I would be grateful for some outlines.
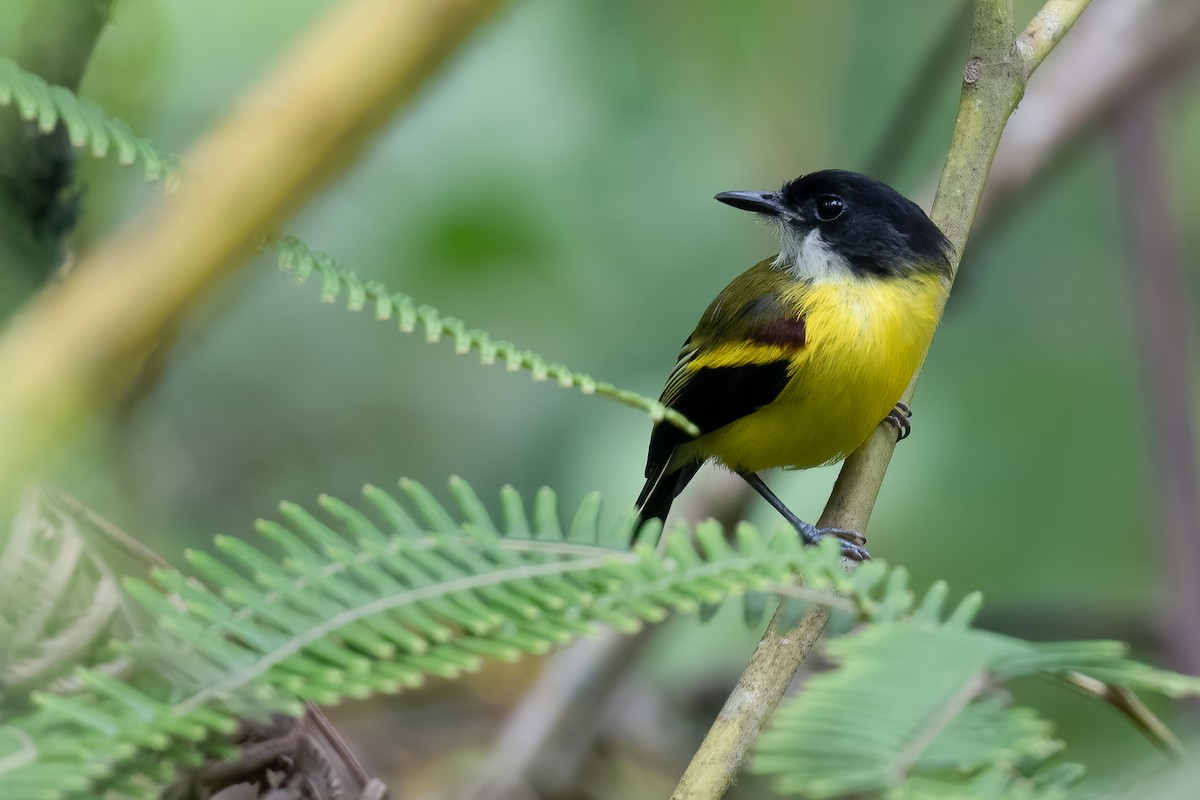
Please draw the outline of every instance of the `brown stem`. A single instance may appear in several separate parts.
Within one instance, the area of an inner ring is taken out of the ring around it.
[[[953,244],[956,255],[961,257],[1002,131],[1023,92],[1026,80],[1088,4],[1088,0],[1050,0],[1022,35],[1020,44],[1015,37],[1011,0],[975,0],[969,57],[965,68],[959,112],[931,216]],[[721,713],[672,795],[673,800],[708,800],[722,796],[741,767],[753,742],[826,624],[828,611],[818,606],[809,612],[794,631],[779,634],[776,616]],[[842,469],[819,524],[864,531],[895,445],[895,436],[887,425],[881,425],[863,447],[849,457]],[[917,372],[902,399],[910,401],[920,372]]]
[[[1148,517],[1161,528],[1164,543],[1168,590],[1166,648],[1172,652],[1175,667],[1190,674],[1200,674],[1200,506],[1196,494],[1200,479],[1195,448],[1196,432],[1192,411],[1192,329],[1188,301],[1189,294],[1176,216],[1171,204],[1157,122],[1158,108],[1155,95],[1147,93],[1130,101],[1118,117],[1115,130],[1116,161],[1130,240],[1130,264],[1135,315],[1147,401],[1158,508]]]
[[[783,697],[794,676],[821,636],[828,620],[828,610],[820,606],[814,606],[794,629],[783,632],[778,624],[785,608],[781,605],[744,671],[671,796],[671,800],[693,800],[722,797],[731,785],[747,758],[752,745]]]

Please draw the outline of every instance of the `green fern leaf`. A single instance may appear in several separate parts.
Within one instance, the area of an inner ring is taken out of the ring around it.
[[[553,380],[561,387],[612,398],[624,404],[647,412],[655,421],[666,420],[693,435],[698,434],[698,429],[684,417],[658,401],[572,371],[561,365],[550,363],[537,354],[520,349],[511,343],[492,339],[486,332],[469,328],[461,320],[443,315],[431,306],[418,304],[408,295],[392,291],[378,281],[364,281],[355,273],[348,270],[327,254],[312,250],[296,237],[287,236],[275,241],[280,269],[290,274],[302,285],[315,274],[321,283],[321,299],[332,304],[345,294],[348,311],[361,311],[371,304],[377,320],[396,320],[400,331],[406,333],[421,331],[426,342],[435,343],[450,337],[457,354],[478,353],[480,364],[489,365],[499,362],[509,371],[525,370],[537,381]]]
[[[403,481],[399,497],[368,486],[369,512],[323,496],[319,515],[285,502],[281,521],[260,523],[263,544],[218,536],[214,552],[189,553],[190,571],[160,570],[148,581],[127,581],[127,590],[157,623],[157,629],[127,652],[142,678],[128,685],[87,670],[75,676],[83,691],[69,697],[38,695],[37,710],[0,728],[0,796],[8,800],[97,796],[109,791],[149,797],[172,778],[173,769],[212,754],[242,717],[255,718],[276,711],[295,713],[302,699],[323,703],[400,691],[431,675],[454,676],[479,667],[486,658],[514,659],[526,653],[543,653],[608,624],[627,630],[714,599],[787,581],[796,571],[815,584],[831,584],[842,571],[836,544],[811,550],[787,529],[769,538],[744,525],[729,544],[715,527],[703,527],[694,543],[684,529],[667,534],[659,550],[639,541],[630,550],[627,520],[602,531],[597,498],[585,499],[564,533],[549,489],[539,492],[531,519],[510,489],[502,494],[503,517],[495,520],[463,481],[451,482],[456,508],[446,508],[419,484]]]
[[[981,772],[965,780],[957,781],[920,776],[914,778],[902,786],[888,793],[887,800],[982,800],[1066,800],[1071,796],[1068,790],[1081,776],[1081,768],[1073,764],[1066,764],[1055,770],[1053,780],[1042,782],[1036,776],[1030,779],[1008,767],[996,767]],[[1100,800],[1092,794],[1090,800]]]
[[[1032,643],[968,627],[980,604],[973,594],[942,618],[947,589],[939,583],[918,603],[908,591],[902,570],[877,571],[849,577],[847,595],[871,623],[859,633],[830,643],[827,651],[840,668],[812,678],[802,693],[777,711],[773,727],[760,739],[752,770],[776,776],[781,790],[814,798],[833,798],[856,794],[883,797],[1061,798],[1078,776],[1078,769],[1041,768],[1060,745],[1050,737],[1050,726],[1027,709],[1007,708],[1005,697],[997,691],[1004,681],[1036,675],[1064,679],[1075,673],[1120,686],[1157,692],[1174,697],[1200,695],[1200,678],[1173,674],[1124,659],[1125,646],[1112,642]]]
[[[1008,697],[990,694],[966,706],[915,762],[914,771],[928,774],[944,771],[972,774],[995,764],[1040,763],[1061,750],[1061,743],[1051,738],[1052,726],[1029,709],[1008,707]]]
[[[762,736],[751,768],[758,773],[777,775],[781,791],[817,798],[834,798],[858,792],[879,791],[901,785],[922,757],[973,699],[986,689],[987,666],[1008,648],[995,637],[948,627],[929,629],[898,623],[881,623],[829,644],[828,655],[842,666],[833,671],[812,677],[801,694],[778,710],[771,729]]]
[[[129,638],[144,622],[136,605],[122,595],[119,576],[147,568],[137,557],[148,551],[130,547],[120,532],[76,501],[45,486],[27,490],[14,517],[0,529],[0,708],[12,709],[27,704],[29,692],[53,685],[80,664],[95,664],[114,657],[105,644],[111,640]]]
[[[10,59],[0,57],[0,106],[14,105],[22,118],[35,124],[40,132],[49,133],[62,123],[74,148],[87,149],[96,158],[105,158],[113,151],[119,164],[127,166],[139,163],[146,181],[165,181],[168,191],[176,188],[182,176],[178,158],[161,156],[148,140],[135,135],[125,122],[107,115],[95,104],[81,99],[66,88],[49,84],[40,77],[23,69]]]

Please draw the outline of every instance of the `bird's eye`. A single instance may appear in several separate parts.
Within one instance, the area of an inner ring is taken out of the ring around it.
[[[846,211],[846,203],[840,198],[833,195],[823,195],[817,199],[815,206],[816,215],[819,221],[824,222],[830,222],[841,216]]]

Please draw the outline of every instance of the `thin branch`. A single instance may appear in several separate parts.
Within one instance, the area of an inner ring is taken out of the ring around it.
[[[385,800],[388,796],[386,786],[366,770],[344,738],[316,703],[308,702],[306,706],[305,724],[308,729],[307,737],[311,747],[319,748],[328,769],[332,767],[339,775],[343,776],[342,785],[351,784],[361,799]]]
[[[1145,390],[1158,507],[1150,518],[1164,538],[1167,577],[1166,648],[1172,652],[1175,667],[1190,674],[1200,674],[1200,622],[1195,613],[1200,607],[1200,503],[1196,495],[1200,474],[1196,451],[1196,428],[1193,416],[1190,296],[1177,218],[1172,207],[1157,121],[1159,112],[1156,94],[1146,93],[1132,100],[1122,111],[1115,127],[1116,162],[1125,218],[1129,229],[1132,294]]]
[[[795,674],[823,633],[829,614],[827,607],[817,606],[810,610],[794,629],[781,633],[777,621],[781,612],[777,612],[744,671],[671,796],[671,800],[697,800],[722,797],[731,785],[748,757],[750,748],[782,699]]]
[[[424,0],[402,3],[391,0],[355,0],[332,6],[325,19],[295,46],[279,67],[193,148],[187,159],[192,170],[180,191],[161,200],[138,220],[96,248],[57,289],[34,300],[0,342],[0,440],[0,477],[18,476],[45,459],[98,405],[112,399],[162,332],[202,294],[235,269],[267,231],[328,180],[390,115],[416,92],[462,40],[499,4],[499,0]]]
[[[255,784],[257,798],[310,798],[314,800],[386,800],[389,796],[386,785],[366,770],[345,740],[317,705],[306,702],[304,715],[300,717],[273,716],[268,720],[243,720],[240,733],[234,743],[237,747],[237,757],[212,760],[193,770],[180,770],[173,783],[162,792],[162,800],[188,800],[211,797],[233,786]]]
[[[169,564],[155,551],[120,528],[74,496],[58,488],[46,486],[40,489],[49,501],[59,506],[77,518],[84,520],[103,535],[107,541],[148,568],[169,568]]]
[[[1051,0],[1021,36],[1033,43],[1019,59],[1013,46],[1011,3],[1004,0],[976,0],[971,50],[964,72],[962,99],[951,145],[929,216],[949,238],[959,258],[953,260],[955,273],[975,218],[989,170],[1007,120],[1024,93],[1026,79],[1086,7],[1090,0]],[[846,460],[821,518],[820,525],[865,530],[897,440],[886,425],[881,425],[863,447]],[[920,368],[901,399],[911,402],[920,373]],[[1050,25],[1051,18],[1058,20],[1058,25]]]
[[[1157,91],[1200,54],[1200,3],[1159,0],[1097,0],[1049,62],[1039,70],[1038,78],[1021,101],[1021,108],[1005,131],[995,157],[978,216],[989,223],[982,227],[995,229],[999,210],[1026,188],[1079,137],[1096,129],[1097,123],[1136,97]],[[977,240],[981,232],[977,224]]]
[[[1143,731],[1146,735],[1162,752],[1178,762],[1187,762],[1189,755],[1183,745],[1174,734],[1153,712],[1148,709],[1136,694],[1126,688],[1112,685],[1078,672],[1070,672],[1063,676],[1068,685],[1087,695],[1095,697],[1109,704],[1127,718],[1134,726]]]
[[[1024,33],[1024,53],[1017,55],[1011,0],[975,0],[970,51],[965,69],[959,113],[931,216],[949,238],[959,259],[965,246],[989,170],[1005,124],[1023,93],[1026,79],[1086,7],[1089,0],[1051,0]],[[779,633],[780,608],[746,669],[673,794],[673,800],[703,800],[722,797],[740,769],[749,750],[827,622],[828,610],[820,606],[809,611],[794,631]],[[895,436],[882,424],[863,447],[847,459],[818,524],[865,531],[895,444]],[[911,400],[919,374],[918,370],[903,397]]]
[[[1025,81],[1061,40],[1074,24],[1091,0],[1049,0],[1037,14],[1016,41],[1016,48],[1022,63],[1022,76]]]

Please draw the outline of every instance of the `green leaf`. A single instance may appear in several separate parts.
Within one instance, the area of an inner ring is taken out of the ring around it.
[[[528,371],[534,381],[553,380],[561,387],[606,397],[646,412],[655,421],[665,420],[691,434],[698,434],[698,428],[679,413],[667,408],[659,401],[547,362],[543,357],[510,343],[493,339],[487,333],[477,329],[469,329],[463,321],[443,314],[428,305],[418,305],[412,297],[389,289],[379,281],[365,281],[327,254],[312,250],[296,237],[286,236],[272,242],[277,249],[279,269],[290,274],[302,285],[315,274],[321,283],[321,301],[332,303],[345,294],[347,310],[358,312],[370,305],[378,321],[395,320],[401,333],[413,333],[420,329],[426,342],[436,343],[447,337],[453,340],[456,354],[477,353],[481,364],[503,363],[508,371]]]
[[[963,779],[919,776],[886,794],[888,800],[1066,800],[1070,796],[1067,789],[1080,775],[1078,765],[1061,765],[1055,776],[1059,780],[1043,783],[1030,779],[1003,766],[995,767]],[[1065,785],[1060,781],[1064,779],[1068,781]]]
[[[665,535],[661,549],[629,545],[628,519],[605,525],[596,496],[586,497],[564,530],[553,491],[540,491],[532,515],[510,489],[503,493],[503,524],[497,526],[471,488],[457,478],[450,483],[456,507],[443,506],[426,488],[406,480],[396,495],[368,486],[366,510],[323,496],[316,511],[281,503],[282,522],[259,523],[260,542],[217,536],[215,551],[188,553],[189,572],[161,569],[148,581],[126,581],[126,591],[157,625],[125,653],[138,678],[126,684],[89,671],[74,677],[80,691],[72,696],[42,695],[37,710],[0,729],[0,797],[93,797],[141,784],[141,795],[151,796],[180,766],[216,753],[240,717],[295,712],[301,699],[324,703],[404,690],[431,675],[451,677],[480,668],[485,658],[515,659],[526,653],[542,654],[610,623],[625,631],[699,604],[802,574],[816,584],[832,584],[842,572],[836,546],[806,549],[790,530],[766,537],[746,525],[730,543],[709,525],[695,541],[684,528]]]
[[[1125,659],[1126,646],[1111,641],[1033,643],[968,627],[979,606],[978,596],[970,595],[943,619],[946,586],[937,583],[918,604],[906,590],[902,572],[856,574],[847,593],[869,624],[858,633],[830,643],[827,650],[839,668],[811,678],[803,692],[778,710],[772,728],[759,739],[752,770],[776,777],[781,791],[820,799],[862,794],[900,798],[1061,798],[1081,774],[1077,766],[1044,768],[1044,764],[1062,745],[1051,737],[1051,726],[1029,709],[1007,708],[1007,696],[999,690],[1005,681],[1036,675],[1064,681],[1079,674],[1114,685],[1178,697],[1200,693],[1200,679],[1161,670]]]
[[[106,158],[113,149],[119,163],[126,166],[140,163],[146,181],[165,181],[168,189],[172,190],[180,183],[181,171],[178,158],[161,156],[148,140],[135,135],[126,123],[119,119],[108,116],[96,104],[81,99],[65,88],[48,84],[40,77],[23,69],[10,59],[0,57],[0,105],[15,105],[22,118],[35,124],[41,133],[49,133],[62,123],[74,148],[87,149],[96,158]]]
[[[1030,709],[1008,707],[1006,696],[991,695],[970,703],[945,729],[918,759],[913,769],[918,772],[931,773],[946,770],[969,774],[996,764],[1017,764],[1043,761],[1060,750],[1063,744],[1051,737],[1052,725]]]
[[[899,786],[937,738],[948,728],[966,705],[985,688],[986,666],[1007,648],[1005,643],[971,630],[943,627],[928,629],[900,623],[881,623],[829,644],[828,655],[840,668],[812,677],[801,694],[778,710],[771,728],[761,737],[751,767],[754,772],[777,776],[780,791],[825,799]]]

